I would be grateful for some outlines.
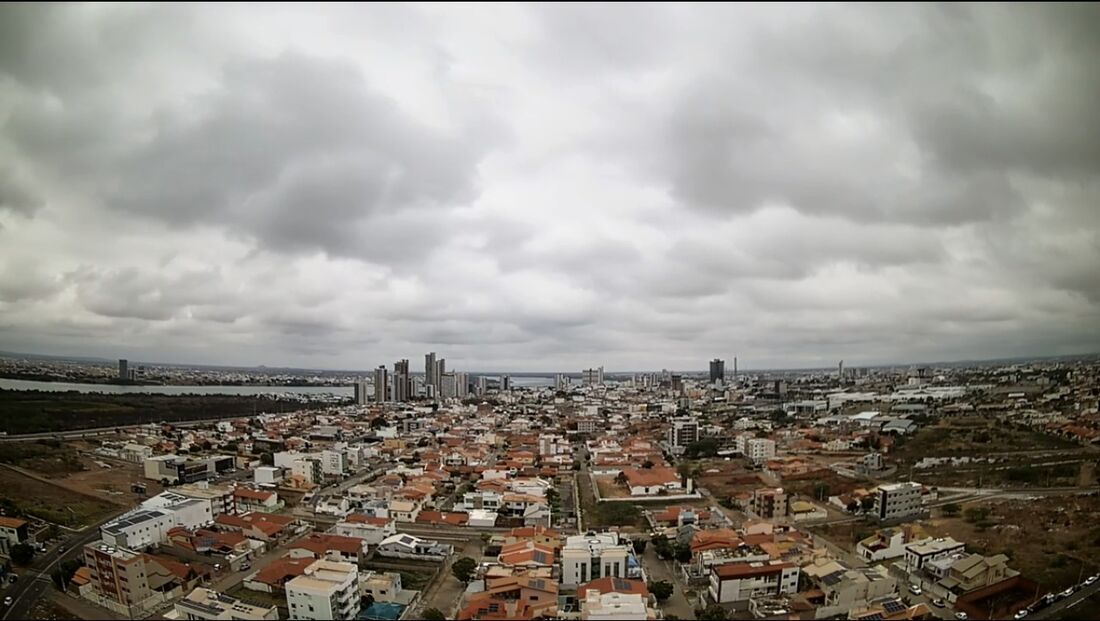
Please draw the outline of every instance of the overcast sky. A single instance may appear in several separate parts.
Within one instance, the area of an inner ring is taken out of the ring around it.
[[[1100,352],[1100,7],[1092,6],[410,6],[0,5],[0,349],[165,361],[362,369],[434,351],[464,370],[702,369],[714,355],[757,368],[943,360]]]

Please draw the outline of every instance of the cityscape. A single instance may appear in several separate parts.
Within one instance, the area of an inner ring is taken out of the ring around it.
[[[664,620],[1059,621],[1100,618],[1100,4],[680,3],[75,3],[0,3],[0,620],[660,621]]]

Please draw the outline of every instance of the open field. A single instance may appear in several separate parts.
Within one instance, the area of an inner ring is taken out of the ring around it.
[[[77,527],[94,523],[104,518],[120,508],[109,501],[94,498],[34,479],[6,468],[0,468],[0,503],[24,513],[66,526]]]
[[[995,487],[999,488],[1092,486],[1096,484],[1095,456],[1056,457],[1030,459],[1025,457],[989,464],[972,464],[940,467],[927,470],[913,470],[913,478],[927,485],[955,487]]]
[[[924,457],[973,456],[1014,452],[1071,449],[1081,449],[1078,444],[1029,429],[1002,423],[996,419],[973,416],[941,419],[937,424],[923,427],[910,437],[900,436],[889,457],[903,464],[913,463]]]
[[[13,434],[60,431],[100,427],[123,426],[153,422],[199,420],[214,418],[251,415],[255,412],[276,412],[290,408],[291,404],[262,397],[223,395],[170,395],[138,394],[128,395],[84,394],[75,392],[55,393],[35,391],[0,390],[0,430]],[[321,408],[321,404],[295,404],[294,409]]]
[[[1086,576],[1100,571],[1100,523],[1095,519],[1100,513],[1100,496],[1058,496],[1032,500],[1016,500],[998,499],[965,503],[959,516],[945,517],[937,509],[933,518],[918,522],[930,537],[950,536],[967,544],[967,551],[990,555],[1003,553],[1010,557],[1009,566],[1041,585],[1044,591],[1058,591],[1078,582],[1081,575]],[[853,551],[856,541],[873,533],[877,526],[863,521],[823,527],[814,531],[842,547]]]
[[[67,474],[81,471],[84,466],[76,448],[55,440],[39,440],[37,441],[4,443],[0,444],[0,463],[9,464],[38,472],[50,477],[63,476]]]
[[[625,498],[630,497],[630,490],[626,486],[617,484],[614,476],[598,476],[594,478],[601,498]]]

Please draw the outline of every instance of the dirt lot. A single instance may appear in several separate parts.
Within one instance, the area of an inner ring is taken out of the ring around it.
[[[727,498],[737,493],[749,491],[767,485],[758,473],[746,470],[744,460],[738,459],[727,461],[720,459],[708,459],[695,461],[700,473],[696,480],[699,486],[705,488],[716,498]]]
[[[630,489],[622,485],[617,484],[614,476],[599,476],[595,478],[599,493],[601,498],[626,498],[630,496]]]
[[[912,463],[924,457],[979,455],[1025,451],[1080,449],[1075,443],[1025,428],[1021,428],[993,419],[981,417],[942,418],[937,424],[922,428],[911,437],[899,436],[895,449],[888,455],[893,459],[904,464]]]
[[[1003,553],[1010,557],[1009,566],[1021,572],[1024,576],[1040,583],[1044,591],[1057,591],[1077,582],[1080,576],[1100,572],[1100,523],[1095,519],[1100,513],[1100,497],[1059,496],[1026,500],[997,499],[965,504],[960,515],[946,518],[937,511],[934,518],[918,522],[929,536],[940,537],[949,536],[966,543],[968,551],[989,555]],[[875,532],[875,525],[860,522],[832,526],[815,531],[842,547],[852,550],[856,541]],[[987,514],[980,517],[973,513],[972,509],[987,510]]]
[[[98,456],[93,457],[81,456],[81,462],[86,469],[57,479],[58,483],[78,491],[103,496],[114,502],[129,503],[138,498],[131,491],[131,483],[144,483],[147,487],[146,494],[151,497],[163,490],[160,483],[144,479],[140,465],[105,459]],[[97,462],[111,466],[106,469]]]
[[[982,464],[940,467],[926,470],[914,470],[914,476],[924,484],[942,486],[1016,488],[1029,487],[1066,487],[1077,486],[1088,487],[1096,484],[1095,456],[1057,456],[1038,458],[1025,456],[1009,459],[992,464]]]
[[[119,509],[118,505],[106,501],[85,496],[58,486],[43,482],[5,468],[0,468],[0,498],[7,504],[13,505],[24,512],[63,525],[73,527],[82,526],[96,522]]]

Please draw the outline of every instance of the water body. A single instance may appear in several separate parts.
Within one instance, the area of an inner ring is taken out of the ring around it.
[[[329,387],[245,386],[214,386],[210,385],[194,386],[147,386],[33,381],[0,378],[0,388],[12,390],[36,390],[48,392],[61,392],[74,391],[82,393],[122,394],[202,395],[237,395],[244,396],[267,395],[304,395],[353,397],[353,388],[349,386]]]
[[[63,392],[74,391],[82,393],[125,394],[200,395],[237,395],[244,396],[267,395],[300,395],[354,397],[354,389],[350,386],[325,387],[321,386],[290,387],[286,386],[216,386],[212,385],[190,386],[147,386],[36,381],[0,378],[0,389],[17,390],[36,390],[48,392]],[[515,387],[535,388],[553,386],[555,380],[551,377],[532,377],[513,377],[512,382]]]

